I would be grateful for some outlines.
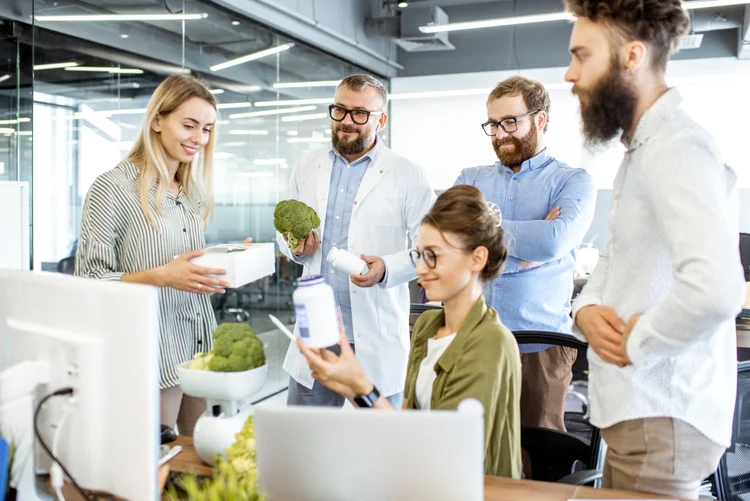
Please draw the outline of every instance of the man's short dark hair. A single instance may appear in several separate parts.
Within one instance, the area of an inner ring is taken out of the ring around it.
[[[543,131],[546,132],[548,127],[551,102],[548,92],[541,82],[521,76],[516,75],[508,78],[497,84],[488,97],[487,104],[502,97],[520,95],[523,99],[527,107],[528,111],[543,110],[547,116],[547,123]]]
[[[614,41],[622,43],[635,40],[642,41],[648,45],[652,54],[652,67],[656,70],[664,71],[670,55],[678,50],[680,39],[688,33],[690,28],[690,20],[682,5],[681,0],[563,0],[567,11],[580,18],[587,18],[594,22],[603,24],[611,31]]]

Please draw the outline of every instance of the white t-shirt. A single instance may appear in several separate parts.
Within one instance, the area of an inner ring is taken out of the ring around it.
[[[419,409],[426,410],[430,409],[432,391],[434,382],[436,378],[435,365],[455,337],[455,333],[438,339],[434,338],[428,339],[427,354],[420,364],[415,390],[416,402]]]

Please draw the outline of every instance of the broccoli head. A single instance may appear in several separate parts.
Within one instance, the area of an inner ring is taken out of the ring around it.
[[[320,219],[314,209],[302,202],[295,200],[286,200],[278,203],[275,208],[274,213],[274,225],[277,231],[286,237],[290,248],[296,248],[300,239],[305,238],[315,228],[320,227]]]
[[[219,372],[234,372],[255,369],[265,364],[266,360],[262,342],[249,325],[242,323],[226,323],[218,327],[214,332],[214,344],[213,355],[207,365],[208,370]]]

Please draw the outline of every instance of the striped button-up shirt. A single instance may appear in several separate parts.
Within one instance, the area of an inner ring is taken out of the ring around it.
[[[169,192],[160,211],[155,208],[155,186],[149,193],[149,200],[157,220],[158,228],[153,226],[146,218],[141,208],[137,188],[139,170],[133,163],[125,162],[99,176],[92,185],[84,203],[80,236],[76,257],[76,275],[102,280],[120,280],[123,275],[151,269],[167,264],[177,256],[193,250],[205,248],[205,229],[201,202],[187,197],[181,189],[176,197]],[[175,366],[191,359],[196,352],[207,351],[212,347],[212,333],[217,323],[209,297],[165,287],[159,290],[160,312],[160,388],[166,388],[179,385]]]

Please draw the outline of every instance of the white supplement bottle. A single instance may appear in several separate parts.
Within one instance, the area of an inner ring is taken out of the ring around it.
[[[366,263],[360,258],[344,249],[340,249],[333,247],[329,252],[326,259],[330,265],[350,275],[363,275],[367,273],[369,269]]]
[[[298,279],[297,287],[293,294],[293,300],[297,323],[297,330],[300,338],[309,348],[324,348],[339,344],[339,323],[337,318],[336,307],[333,290],[324,280],[321,276],[312,276]]]

